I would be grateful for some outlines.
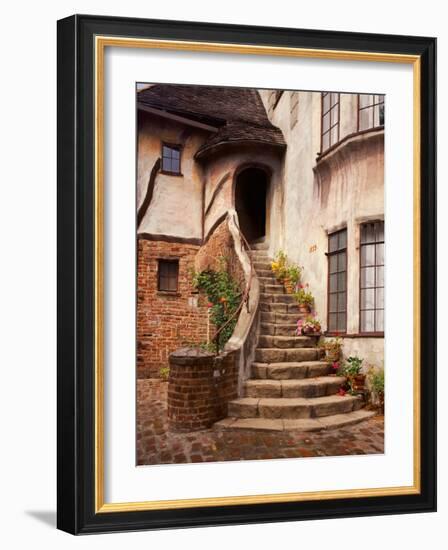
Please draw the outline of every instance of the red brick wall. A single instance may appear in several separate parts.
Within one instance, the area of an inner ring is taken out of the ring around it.
[[[228,401],[237,397],[237,390],[238,372],[235,352],[223,356],[217,357],[203,350],[193,349],[181,349],[170,355],[170,369],[168,389],[168,419],[170,430],[178,432],[187,432],[210,428],[215,422],[226,417],[228,412]]]
[[[241,291],[244,289],[244,274],[239,260],[234,249],[233,238],[228,228],[227,220],[224,220],[215,230],[208,240],[206,244],[201,247],[198,253],[195,263],[197,271],[202,271],[206,269],[212,269],[216,270],[220,268],[219,257],[224,256],[227,261],[227,267],[232,278],[240,284]]]
[[[163,242],[138,238],[137,320],[137,377],[142,378],[160,377],[160,368],[168,366],[168,357],[171,352],[189,343],[200,343],[207,340],[207,309],[203,299],[198,301],[198,308],[189,304],[189,298],[199,297],[191,284],[190,272],[194,267],[194,260],[200,246],[191,244]],[[179,259],[179,281],[178,292],[174,295],[157,291],[157,279],[158,259]]]

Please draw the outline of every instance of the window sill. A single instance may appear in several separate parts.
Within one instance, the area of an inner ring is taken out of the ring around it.
[[[384,132],[384,126],[376,126],[378,127],[369,128],[364,130],[360,130],[352,133],[345,136],[340,140],[332,145],[324,151],[317,154],[316,163],[318,163],[326,157],[331,153],[348,142],[359,136],[362,136],[366,134]]]
[[[182,294],[177,291],[166,291],[158,290],[157,293],[158,296],[163,297],[180,297],[181,295]]]
[[[160,170],[160,174],[169,176],[178,177],[184,177],[183,173],[171,172],[163,170]]]

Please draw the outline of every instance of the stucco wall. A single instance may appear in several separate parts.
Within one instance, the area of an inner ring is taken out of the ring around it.
[[[242,145],[230,148],[224,153],[208,160],[204,167],[204,175],[206,183],[205,190],[205,207],[206,211],[204,226],[204,234],[206,235],[220,217],[230,209],[235,208],[234,188],[235,184],[235,176],[243,167],[256,166],[264,167],[270,175],[268,178],[267,209],[266,225],[268,234],[273,235],[269,228],[283,226],[281,213],[283,201],[283,153],[262,145]],[[219,192],[215,192],[219,185]],[[273,248],[276,243],[272,242]]]
[[[141,205],[145,196],[151,171],[157,159],[161,157],[162,142],[182,145],[181,162],[181,175],[169,175],[159,172],[156,178],[153,197],[150,205],[138,229],[139,233],[161,234],[186,238],[202,238],[202,201],[204,180],[201,165],[194,161],[194,155],[208,135],[204,131],[139,111],[137,171],[137,208]]]
[[[321,145],[321,94],[317,92],[298,92],[298,108],[293,109],[293,92],[284,92],[275,108],[270,108],[268,112],[272,122],[281,128],[288,144],[284,168],[284,216],[283,225],[274,225],[271,240],[287,252],[291,259],[303,266],[303,280],[309,284],[315,299],[316,310],[325,330],[327,326],[327,268],[328,233],[347,227],[348,275],[347,334],[359,333],[359,224],[365,221],[384,219],[384,147],[382,131],[359,135],[351,139],[346,137],[357,131],[357,95],[340,94],[340,138],[346,142],[316,161]],[[344,344],[344,355],[355,352],[372,364],[383,364],[383,338],[346,338]],[[269,105],[269,91],[263,91],[261,95],[265,105]],[[292,116],[297,116],[297,121],[292,120]]]

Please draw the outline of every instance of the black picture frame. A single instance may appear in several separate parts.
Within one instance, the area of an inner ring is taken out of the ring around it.
[[[58,352],[58,416],[57,524],[59,529],[75,534],[151,529],[240,524],[424,512],[436,511],[436,158],[436,38],[263,27],[77,15],[58,21]],[[420,494],[222,506],[95,513],[95,461],[94,292],[95,226],[94,159],[94,40],[97,35],[285,47],[415,55],[421,58],[421,135],[420,191],[421,241],[421,346],[421,434],[420,443],[421,475]]]

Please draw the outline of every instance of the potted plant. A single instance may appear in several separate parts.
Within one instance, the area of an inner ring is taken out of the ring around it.
[[[325,352],[325,360],[330,363],[340,362],[342,347],[343,343],[341,338],[337,337],[333,339],[326,339],[321,345]]]
[[[287,293],[290,294],[294,293],[296,289],[301,276],[302,271],[300,267],[294,264],[287,268],[285,273],[283,282]]]
[[[361,371],[363,361],[364,360],[356,356],[349,356],[343,365],[341,375],[346,376],[352,393],[357,393],[365,391],[365,381],[366,377]]]
[[[314,302],[314,298],[312,294],[306,289],[310,286],[307,284],[305,285],[301,284],[298,291],[293,294],[299,306],[299,311],[303,313],[310,313]]]
[[[287,256],[281,249],[276,255],[274,260],[271,264],[271,269],[277,281],[283,282],[286,276],[287,272]]]
[[[382,414],[384,414],[384,368],[371,368],[368,374],[368,378],[371,394],[371,400],[372,404],[377,406]]]
[[[305,319],[299,319],[297,326],[297,335],[313,335],[318,336],[321,332],[321,323],[316,319],[310,316]]]

